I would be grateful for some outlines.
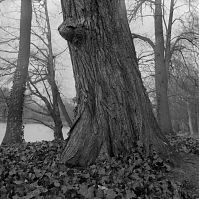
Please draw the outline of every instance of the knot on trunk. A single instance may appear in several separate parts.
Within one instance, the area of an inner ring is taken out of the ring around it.
[[[71,18],[67,18],[58,28],[58,30],[61,36],[66,40],[74,45],[78,47],[86,40],[86,30],[84,26],[84,20],[75,20],[75,21]]]

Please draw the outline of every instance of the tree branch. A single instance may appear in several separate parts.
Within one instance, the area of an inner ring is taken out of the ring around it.
[[[144,36],[132,33],[133,40],[135,38],[137,38],[141,40],[148,43],[153,49],[154,51],[155,47],[155,46],[151,39],[148,38]]]

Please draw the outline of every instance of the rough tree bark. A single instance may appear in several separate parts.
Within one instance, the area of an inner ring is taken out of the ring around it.
[[[168,87],[168,69],[170,61],[171,55],[170,50],[171,32],[173,13],[173,11],[170,12],[169,23],[167,33],[167,37],[166,46],[167,48],[165,53],[163,30],[162,20],[162,1],[160,0],[156,0],[155,3],[155,12],[154,16],[155,28],[155,83],[156,89],[157,111],[157,117],[159,125],[163,133],[169,134],[173,132],[169,108],[168,97],[167,93]],[[171,9],[173,10],[173,1],[171,1]]]
[[[2,144],[21,143],[23,140],[22,117],[23,111],[24,97],[24,93],[26,88],[26,84],[28,72],[29,59],[30,53],[30,45],[31,29],[32,9],[32,5],[31,0],[21,0],[21,8],[20,29],[20,33],[19,50],[16,70],[14,74],[13,86],[12,87],[9,101],[8,106],[8,114],[6,132],[2,142]]]
[[[152,112],[152,107],[143,84],[139,70],[132,38],[127,19],[125,1],[123,0],[114,1],[110,0],[62,0],[62,5],[64,18],[64,22],[59,27],[59,33],[68,41],[72,61],[76,85],[78,106],[77,117],[78,118],[71,129],[71,136],[63,152],[61,159],[64,163],[84,166],[94,162],[100,151],[102,144],[105,143],[110,156],[117,156],[118,154],[125,153],[135,146],[135,142],[139,141],[143,143],[148,154],[152,145],[158,153],[165,157],[171,156],[172,151],[167,140],[162,133]]]

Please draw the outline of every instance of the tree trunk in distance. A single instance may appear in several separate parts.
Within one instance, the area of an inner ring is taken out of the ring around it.
[[[197,115],[198,117],[197,110],[197,106],[194,101],[193,99],[192,101],[188,101],[187,104],[187,110],[188,116],[190,135],[193,136],[197,135],[198,133],[198,120]]]
[[[63,134],[62,130],[63,126],[61,118],[60,113],[58,102],[59,93],[55,79],[55,66],[54,62],[52,44],[50,22],[48,13],[47,0],[44,1],[44,6],[46,18],[47,28],[48,30],[46,34],[47,34],[48,48],[49,53],[48,54],[48,62],[47,66],[48,74],[48,81],[50,85],[52,93],[52,107],[53,111],[52,116],[54,121],[55,127],[54,132],[54,136],[55,140],[63,140]]]
[[[197,129],[196,136],[198,139],[199,135],[199,104],[197,102],[196,107],[197,114],[196,112],[197,122]]]
[[[61,140],[65,139],[63,137],[62,127],[63,129],[62,119],[61,121],[60,115],[57,115],[58,111],[55,111],[55,109],[53,109],[54,113],[53,116],[54,126],[55,124],[54,131],[54,139],[57,140]]]
[[[155,12],[154,16],[155,28],[155,84],[156,90],[157,110],[157,119],[160,127],[163,133],[168,134],[172,133],[173,132],[169,108],[168,97],[167,93],[168,87],[168,71],[167,67],[169,66],[169,60],[167,59],[170,59],[169,53],[170,53],[168,48],[166,52],[165,51],[166,61],[167,61],[165,64],[164,49],[164,38],[163,34],[162,15],[162,4],[161,0],[156,0],[155,3]],[[167,37],[170,36],[171,33],[168,32]],[[170,41],[167,41],[167,48],[169,47],[168,42]]]
[[[30,53],[30,43],[31,31],[32,9],[32,5],[31,0],[21,0],[21,8],[20,29],[20,33],[19,50],[16,70],[14,74],[13,86],[12,87],[9,101],[8,106],[8,112],[6,132],[2,142],[2,144],[6,144],[21,143],[23,140],[23,131],[22,126],[23,128],[22,117],[23,113],[24,95],[26,88],[26,84],[28,72],[29,59]]]
[[[73,124],[73,123],[67,111],[62,99],[60,95],[60,93],[58,93],[58,102],[61,110],[65,119],[68,124],[69,127],[71,128]]]
[[[71,136],[62,154],[61,161],[68,164],[85,166],[93,163],[99,154],[102,144],[105,143],[110,156],[116,156],[130,151],[137,141],[143,143],[147,154],[149,154],[152,145],[159,154],[164,158],[170,158],[173,152],[167,140],[162,133],[152,112],[152,107],[143,84],[139,70],[132,38],[128,23],[125,4],[124,0],[115,1],[109,0],[100,0],[96,1],[90,0],[74,0],[72,4],[70,0],[62,0],[62,6],[64,18],[64,22],[59,27],[60,34],[69,42],[69,46],[73,67],[77,93],[77,102],[78,106],[77,115],[77,119],[70,132]]]
[[[187,102],[187,106],[188,120],[190,134],[191,135],[195,134],[194,133],[192,121],[192,115],[191,106],[189,102]]]

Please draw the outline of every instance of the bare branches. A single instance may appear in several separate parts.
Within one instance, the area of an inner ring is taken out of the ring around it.
[[[53,130],[54,130],[54,126],[47,123],[41,120],[34,118],[25,118],[23,119],[35,121],[38,123],[43,124],[43,125],[48,127]]]
[[[151,39],[148,38],[141,35],[132,33],[132,37],[135,38],[141,39],[142,40],[146,42],[151,46],[154,51],[155,47],[155,46]]]
[[[12,41],[16,41],[17,40],[16,36],[15,38],[11,38],[4,41],[0,41],[0,45],[5,44],[6,44]]]
[[[181,48],[183,45],[184,44],[177,45],[181,42],[180,41],[184,40],[188,41],[191,45],[197,45],[195,44],[194,43],[199,41],[198,38],[199,40],[199,33],[192,31],[188,31],[190,32],[184,32],[179,35],[176,39],[174,43],[172,45],[171,50],[171,54],[173,54],[176,49],[180,49],[181,49]],[[181,46],[180,48],[179,47],[180,46]]]
[[[139,10],[142,16],[142,13],[143,5],[148,3],[153,4],[155,3],[155,1],[149,0],[136,0],[136,2],[132,10],[128,10],[129,12],[129,19],[128,17],[129,23],[134,19],[132,18],[136,18],[134,17],[138,14]]]

